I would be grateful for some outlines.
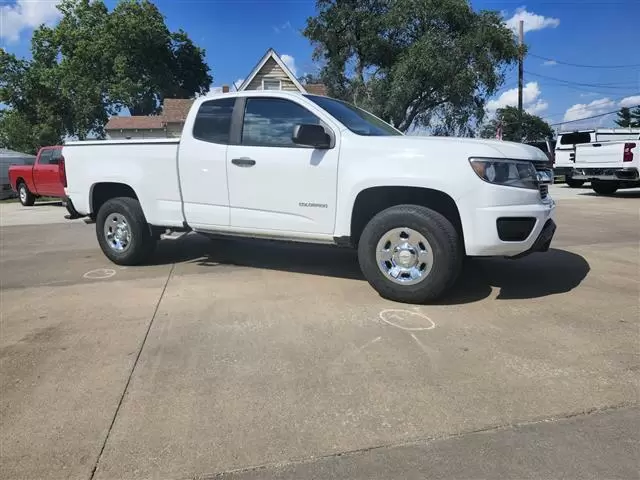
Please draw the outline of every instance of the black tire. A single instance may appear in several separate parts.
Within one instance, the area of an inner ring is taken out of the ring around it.
[[[104,254],[113,262],[119,265],[133,266],[145,263],[154,252],[157,242],[153,237],[150,229],[138,200],[127,197],[119,197],[108,200],[100,207],[96,220],[96,233],[99,244]],[[131,234],[131,238],[127,248],[123,251],[118,251],[110,245],[105,232],[105,223],[112,214],[120,215],[125,219]]]
[[[365,277],[371,285],[381,296],[390,300],[407,303],[424,303],[436,300],[446,292],[455,282],[460,272],[464,256],[462,240],[449,220],[437,212],[422,206],[412,205],[399,205],[387,209],[374,216],[365,227],[360,238],[358,248],[358,257],[361,269]],[[433,263],[431,270],[423,280],[411,285],[402,285],[394,282],[385,275],[378,266],[376,258],[376,247],[382,236],[391,230],[400,227],[409,228],[423,235],[430,244],[433,255]]]
[[[25,182],[18,183],[17,189],[20,202],[23,206],[33,206],[36,198],[34,194],[30,192]]]
[[[570,178],[572,177],[567,176],[565,179],[567,185],[571,188],[579,188],[583,186],[585,182],[584,180],[577,180]]]
[[[618,190],[619,186],[618,182],[612,181],[601,181],[595,180],[591,182],[592,188],[596,194],[605,196],[612,195]]]

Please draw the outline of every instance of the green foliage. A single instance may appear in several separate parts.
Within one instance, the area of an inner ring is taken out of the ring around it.
[[[522,128],[521,133],[519,127],[519,119],[518,110],[516,107],[509,106],[497,110],[495,118],[484,125],[479,133],[482,138],[495,138],[499,126],[502,126],[503,139],[508,141],[523,142],[539,141],[554,137],[554,132],[550,125],[538,116],[523,112],[522,117]]]
[[[322,78],[319,76],[315,74],[309,73],[305,73],[305,74],[297,78],[297,79],[302,85],[313,84],[322,83]]]
[[[518,49],[512,32],[505,27],[499,13],[490,11],[474,12],[467,0],[317,0],[317,15],[308,19],[304,33],[315,45],[314,58],[323,62],[322,78],[331,95],[354,103],[369,110],[404,131],[411,127],[436,125],[439,130],[469,132],[468,123],[483,119],[486,99],[495,93],[503,81],[505,68],[517,60]],[[441,122],[445,117],[447,126]]]
[[[616,124],[621,127],[640,127],[640,106],[633,109],[626,107],[622,107],[618,113],[617,112],[618,117],[615,121]]]
[[[205,51],[196,46],[184,31],[170,32],[162,15],[154,4],[146,0],[122,0],[110,13],[102,0],[63,0],[58,7],[62,14],[60,22],[53,28],[41,26],[34,33],[31,47],[32,61],[23,61],[0,50],[0,102],[7,104],[17,119],[32,127],[32,145],[39,145],[54,138],[58,144],[65,135],[84,139],[88,135],[103,136],[108,116],[126,108],[134,115],[146,115],[158,112],[164,98],[187,98],[207,92],[212,80],[204,59]],[[16,145],[22,142],[3,129],[0,135],[5,141]]]
[[[28,62],[18,59],[13,55],[0,49],[0,102],[11,107],[1,111],[0,122],[0,146],[28,153],[34,153],[43,145],[59,144],[64,134],[64,112],[65,106],[55,85],[55,81],[49,74],[47,69],[39,65],[33,66]]]

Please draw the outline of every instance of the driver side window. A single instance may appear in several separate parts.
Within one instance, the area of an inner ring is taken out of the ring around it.
[[[295,144],[292,140],[294,127],[298,124],[321,124],[320,119],[303,107],[289,100],[277,98],[247,98],[245,108],[241,141],[242,145],[255,146],[282,147],[309,148]]]

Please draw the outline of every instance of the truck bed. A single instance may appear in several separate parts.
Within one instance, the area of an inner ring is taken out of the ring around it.
[[[182,226],[183,220],[177,165],[179,139],[168,139],[118,140],[69,142],[65,145],[64,154],[69,188],[67,194],[74,199],[74,206],[79,213],[86,215],[92,213],[88,192],[76,192],[72,190],[74,185],[85,186],[89,183],[92,189],[99,183],[122,183],[131,186],[138,196],[148,222],[155,225],[172,226]]]

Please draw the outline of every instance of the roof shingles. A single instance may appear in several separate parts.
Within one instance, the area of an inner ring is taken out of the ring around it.
[[[112,116],[109,120],[105,127],[105,130],[122,130],[145,129],[163,129],[166,123],[163,116]]]

